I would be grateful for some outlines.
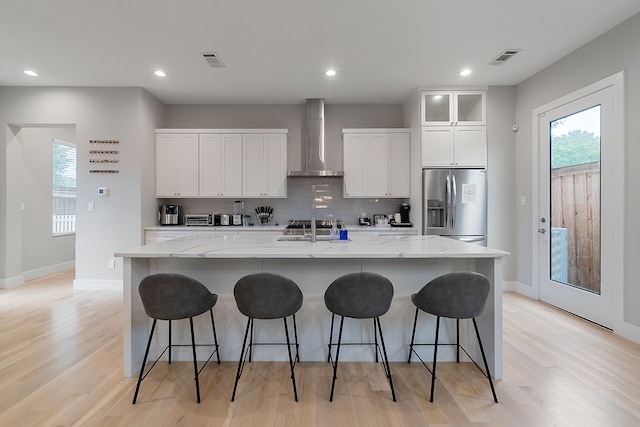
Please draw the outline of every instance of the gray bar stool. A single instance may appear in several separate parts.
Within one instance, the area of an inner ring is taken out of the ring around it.
[[[299,348],[295,315],[302,306],[303,298],[302,292],[294,281],[281,275],[270,273],[254,273],[241,278],[234,287],[234,295],[239,311],[248,318],[231,401],[234,401],[239,380],[248,354],[251,363],[251,350],[254,345],[280,345],[284,343],[253,343],[253,331],[254,319],[283,319],[288,353],[295,401],[297,402],[298,398],[294,372],[295,364],[292,354],[288,328],[287,317],[291,316],[293,320],[296,354],[295,361],[299,361]],[[247,342],[250,332],[250,337],[248,347]]]
[[[375,345],[376,363],[380,349],[378,342],[379,333],[383,359],[383,366],[391,389],[393,402],[396,398],[379,317],[389,310],[394,292],[392,284],[387,278],[377,273],[359,272],[345,275],[333,281],[327,289],[324,296],[325,304],[328,310],[332,312],[332,318],[329,342],[328,346],[329,350],[328,361],[331,362],[331,346],[336,346],[336,357],[333,366],[333,375],[330,398],[331,402],[333,398],[340,350],[341,345]],[[375,343],[342,343],[342,332],[345,317],[357,319],[373,319]],[[332,343],[335,314],[341,316],[337,345]]]
[[[430,402],[433,402],[435,380],[439,330],[441,317],[456,319],[456,344],[443,344],[444,345],[456,345],[457,355],[457,362],[459,362],[459,349],[461,348],[468,354],[459,342],[459,319],[472,319],[485,367],[486,373],[495,402],[498,402],[488,365],[477,325],[476,319],[484,310],[485,304],[489,294],[490,286],[489,280],[483,275],[473,272],[455,272],[442,275],[429,282],[417,293],[412,295],[411,299],[416,308],[408,362],[410,362],[412,353],[416,355],[432,374]],[[435,343],[431,344],[415,343],[414,340],[419,310],[437,316],[436,322]],[[413,347],[419,345],[434,345],[433,370],[429,370],[426,364],[415,351]],[[482,372],[482,369],[474,362]]]
[[[171,348],[185,345],[171,344],[171,320],[189,319],[190,323],[191,338],[197,399],[200,404],[199,374],[215,353],[220,364],[219,350],[213,314],[213,308],[217,302],[218,296],[212,293],[200,282],[192,278],[180,274],[160,273],[145,277],[139,284],[139,293],[146,313],[153,321],[132,404],[136,402],[142,380],[148,375],[163,354],[168,350],[168,361],[171,365]],[[211,345],[207,344],[196,345],[194,336],[193,317],[209,311],[212,325],[214,342],[214,350],[202,367],[198,370],[196,355],[196,346]],[[169,344],[163,351],[146,373],[144,371],[157,320],[169,320]]]

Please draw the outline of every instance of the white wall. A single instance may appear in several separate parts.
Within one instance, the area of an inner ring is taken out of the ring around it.
[[[625,75],[626,117],[625,166],[625,188],[621,189],[619,196],[624,205],[626,234],[625,239],[624,319],[629,325],[640,326],[640,289],[635,268],[640,256],[640,195],[637,187],[640,182],[640,169],[635,164],[640,157],[640,145],[637,140],[640,133],[640,122],[637,118],[640,114],[640,56],[638,48],[640,37],[640,14],[633,17],[520,84],[516,92],[516,121],[521,126],[516,138],[515,164],[516,168],[516,196],[524,195],[529,200],[533,200],[531,176],[532,162],[532,112],[535,108],[623,70]],[[532,275],[531,256],[533,232],[537,224],[530,209],[518,209],[516,213],[517,275],[518,281],[532,287]]]
[[[22,228],[20,205],[23,197],[19,188],[10,184],[19,180],[22,159],[17,135],[23,127],[75,125],[78,154],[78,208],[76,246],[76,285],[80,287],[117,286],[122,282],[122,268],[108,269],[108,261],[116,250],[140,245],[142,241],[141,225],[152,225],[155,220],[153,182],[153,160],[155,156],[154,130],[163,120],[163,105],[140,88],[66,88],[0,87],[0,152],[2,168],[0,187],[0,210],[3,214],[0,225],[5,231],[0,238],[0,255],[4,262],[0,271],[0,285],[12,285],[22,273],[22,251],[15,251],[22,240]],[[118,174],[90,174],[89,150],[96,147],[88,141],[93,139],[113,139],[121,141],[115,149],[119,150]],[[97,197],[97,187],[109,187],[109,197]],[[95,212],[87,212],[87,202],[95,202]]]
[[[487,130],[488,152],[488,237],[487,246],[510,252],[511,256],[504,259],[503,268],[503,273],[505,280],[510,281],[515,280],[516,272],[515,212],[523,207],[519,206],[519,198],[515,197],[515,183],[514,176],[516,172],[513,160],[515,156],[515,134],[511,128],[515,121],[515,87],[511,86],[494,87],[488,87],[487,96]]]

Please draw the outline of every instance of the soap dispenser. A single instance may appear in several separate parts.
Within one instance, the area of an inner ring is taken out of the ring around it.
[[[335,220],[333,220],[332,223],[332,227],[330,231],[330,240],[339,240],[340,237],[338,228]]]

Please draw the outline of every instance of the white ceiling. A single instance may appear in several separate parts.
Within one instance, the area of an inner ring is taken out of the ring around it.
[[[515,85],[640,11],[640,0],[229,0],[0,0],[0,86],[78,86],[143,87],[167,104],[300,104],[307,98],[324,97],[327,103],[402,103],[417,86],[456,86]],[[505,49],[523,49],[505,65],[493,66],[488,63]],[[211,68],[199,53],[216,52],[227,67]],[[462,79],[457,73],[466,66],[474,69],[471,75]],[[41,74],[36,79],[23,74],[24,69],[32,69]],[[323,72],[332,66],[339,74],[328,79]],[[152,75],[158,67],[168,72],[164,79]]]

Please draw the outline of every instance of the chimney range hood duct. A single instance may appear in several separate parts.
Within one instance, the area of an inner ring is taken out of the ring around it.
[[[345,172],[339,171],[327,170],[325,164],[325,144],[324,121],[324,99],[320,98],[318,99],[307,99],[306,106],[306,136],[305,140],[306,154],[305,168],[301,171],[288,171],[288,177],[342,177]]]

